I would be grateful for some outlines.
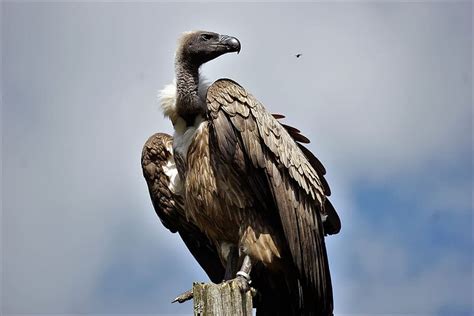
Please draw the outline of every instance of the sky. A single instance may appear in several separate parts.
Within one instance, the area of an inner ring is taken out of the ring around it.
[[[309,147],[326,166],[333,202],[342,220],[342,232],[326,239],[333,282],[336,315],[350,314],[473,315],[473,277],[472,76],[472,2],[419,2],[255,3],[130,3],[110,2],[64,3],[1,2],[2,187],[1,243],[2,247],[1,310],[3,314],[152,314],[165,315],[192,314],[192,303],[169,304],[176,295],[207,278],[177,235],[169,232],[160,223],[153,210],[140,166],[141,148],[148,137],[157,131],[172,133],[172,125],[161,114],[156,94],[174,78],[174,52],[178,36],[186,30],[201,29],[236,36],[243,46],[240,54],[225,55],[200,68],[209,81],[224,77],[233,78],[265,104],[270,112],[286,114],[285,122],[298,128],[312,141]]]

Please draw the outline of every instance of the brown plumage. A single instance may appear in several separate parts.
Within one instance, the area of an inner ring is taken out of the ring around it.
[[[242,214],[243,219],[250,218],[250,222],[235,221],[233,225],[243,227],[266,227],[270,232],[270,239],[277,245],[268,261],[258,259],[270,269],[292,270],[287,266],[294,264],[302,287],[311,294],[304,294],[303,311],[315,310],[325,314],[332,310],[332,292],[324,239],[322,216],[327,217],[325,206],[326,200],[323,177],[317,173],[295,141],[301,138],[292,138],[300,131],[278,123],[274,117],[265,110],[262,104],[233,81],[224,79],[214,83],[208,90],[207,101],[210,112],[210,128],[212,132],[210,148],[216,155],[215,173],[218,180],[221,173],[227,175],[220,181],[225,182],[229,173],[220,169],[219,164],[231,165],[234,173],[238,174],[239,183],[227,185],[231,188],[250,188],[244,194],[251,210],[233,207],[230,212]],[[279,258],[281,252],[291,257],[291,263]],[[244,153],[238,156],[231,154],[234,147],[239,149]],[[265,197],[264,205],[259,205],[257,197]],[[259,253],[250,253],[250,257],[258,257]],[[187,191],[185,196],[192,196],[193,192]],[[273,261],[277,261],[277,267],[273,267]],[[230,217],[225,221],[231,221]]]
[[[327,197],[331,193],[324,177],[326,171],[319,160],[302,144],[310,141],[297,129],[279,122],[284,116],[280,114],[270,114],[259,101],[238,84],[228,79],[219,79],[203,92],[200,86],[198,69],[201,64],[222,54],[240,50],[240,43],[234,38],[209,32],[198,31],[183,35],[176,58],[176,95],[165,112],[172,120],[175,130],[173,142],[173,156],[168,149],[166,159],[174,156],[181,183],[178,194],[168,194],[166,190],[154,189],[148,169],[154,170],[155,180],[163,177],[156,172],[164,169],[148,167],[142,162],[154,205],[165,226],[173,230],[173,223],[185,231],[191,229],[215,256],[212,263],[226,270],[225,278],[234,277],[241,263],[244,274],[237,274],[237,279],[250,272],[259,295],[254,299],[258,315],[331,315],[333,307],[332,288],[324,239],[325,235],[340,232],[340,220]],[[193,254],[209,275],[201,260],[207,261]],[[233,254],[237,254],[239,260],[233,260]],[[169,212],[169,203],[175,206]]]
[[[221,282],[224,276],[224,269],[219,259],[216,247],[209,240],[204,233],[193,224],[186,219],[186,215],[184,209],[184,199],[180,192],[176,192],[170,188],[171,178],[165,171],[168,165],[174,165],[174,160],[172,150],[172,137],[163,133],[158,133],[153,135],[148,139],[143,148],[141,162],[144,176],[146,180],[153,206],[159,218],[165,227],[173,233],[178,232],[187,247],[213,282]]]

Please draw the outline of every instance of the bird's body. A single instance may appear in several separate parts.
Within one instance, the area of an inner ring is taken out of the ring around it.
[[[270,211],[265,203],[254,198],[254,193],[252,189],[255,185],[250,183],[251,179],[240,176],[241,170],[237,169],[239,165],[233,166],[225,162],[225,158],[216,155],[209,143],[211,124],[204,122],[197,131],[188,152],[186,181],[185,182],[186,210],[188,215],[207,235],[213,241],[220,252],[222,261],[226,265],[227,258],[226,254],[228,246],[245,249],[249,255],[267,266],[271,266],[274,261],[281,256],[277,246],[278,242],[277,234],[272,226],[266,225]],[[237,164],[242,163],[241,167],[245,167],[245,161],[236,161]],[[255,212],[256,208],[260,212]]]
[[[177,82],[162,93],[163,112],[171,119],[175,129],[173,140],[173,157],[178,175],[173,182],[176,198],[180,201],[179,218],[176,230],[185,235],[191,230],[210,255],[203,259],[202,253],[195,254],[189,242],[185,242],[207,273],[210,266],[221,266],[221,271],[209,276],[214,279],[220,275],[225,279],[236,278],[243,282],[251,275],[259,295],[256,301],[257,313],[263,315],[332,315],[332,289],[324,240],[324,235],[338,232],[340,228],[339,218],[326,197],[330,191],[323,177],[325,170],[317,159],[300,143],[308,140],[296,129],[279,123],[277,119],[266,111],[262,104],[237,83],[227,79],[218,80],[208,87],[199,79],[199,65],[226,52],[240,50],[240,43],[232,38],[208,32],[194,32],[182,36],[176,58]],[[150,191],[155,207],[163,208],[163,201],[173,200],[173,195],[166,196],[159,190],[154,194]],[[161,163],[165,178],[171,179],[170,163]],[[158,215],[167,217],[173,211],[157,211]],[[212,47],[208,53],[205,47]]]

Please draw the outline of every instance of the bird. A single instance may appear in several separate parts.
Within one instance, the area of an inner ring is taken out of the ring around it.
[[[253,301],[259,315],[333,315],[333,294],[327,254],[324,237],[340,232],[341,221],[329,198],[331,191],[324,177],[326,170],[313,153],[303,145],[310,142],[298,129],[283,123],[284,115],[271,113],[249,92],[233,80],[224,78],[209,83],[199,70],[202,65],[224,54],[241,52],[241,44],[238,38],[207,31],[190,31],[180,35],[175,56],[175,80],[160,91],[160,101],[163,114],[170,119],[174,129],[173,136],[162,133],[153,134],[144,145],[142,153],[142,168],[154,208],[163,225],[172,232],[178,232],[192,254],[213,282],[235,281],[243,292],[248,291],[251,285],[257,293]],[[182,301],[191,296],[187,294],[176,299]]]
[[[302,53],[299,53],[294,56],[297,58],[298,58],[302,56]]]

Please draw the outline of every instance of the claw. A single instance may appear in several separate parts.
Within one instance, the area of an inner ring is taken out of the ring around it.
[[[174,299],[172,302],[173,303],[177,302],[182,303],[192,299],[193,297],[193,291],[192,289],[183,293]]]
[[[247,279],[243,278],[245,277],[237,276],[235,280],[240,289],[242,293],[245,293],[250,290],[250,283]]]
[[[244,293],[250,290],[251,291],[255,291],[254,289],[250,287],[250,283],[252,283],[240,275],[235,278],[224,282],[228,283],[235,282],[236,284],[239,288],[242,293]]]

